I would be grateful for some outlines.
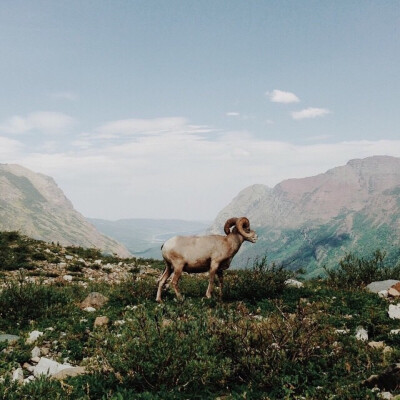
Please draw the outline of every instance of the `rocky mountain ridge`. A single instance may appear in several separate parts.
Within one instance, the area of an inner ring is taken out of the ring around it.
[[[226,219],[232,216],[246,216],[250,219],[252,227],[260,233],[260,239],[255,247],[245,246],[239,254],[237,260],[243,264],[248,259],[266,252],[272,255],[276,260],[296,268],[318,269],[324,263],[337,262],[337,256],[359,247],[361,251],[384,246],[386,251],[397,252],[400,242],[400,158],[385,156],[375,156],[359,160],[351,160],[344,166],[336,167],[322,174],[306,178],[285,180],[272,188],[262,185],[254,185],[244,189],[218,215],[209,231],[220,233]],[[335,256],[335,260],[330,260],[328,256]]]
[[[77,245],[85,247],[95,247],[110,253],[116,253],[122,256],[129,256],[129,251],[116,241],[99,233],[80,213],[75,210],[72,204],[67,198],[51,177],[33,172],[21,166],[13,164],[0,164],[0,231],[18,231],[34,238],[50,242],[58,242],[63,245]]]

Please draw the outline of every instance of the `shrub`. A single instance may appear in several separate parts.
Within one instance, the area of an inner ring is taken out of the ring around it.
[[[363,287],[374,281],[389,279],[400,279],[400,264],[394,267],[387,265],[385,262],[386,253],[379,250],[376,250],[370,258],[359,257],[351,253],[347,254],[339,261],[339,265],[337,269],[329,270],[325,268],[327,276],[327,283],[333,287],[350,289]]]
[[[53,312],[57,313],[61,309],[70,301],[68,292],[64,289],[53,286],[46,286],[41,284],[27,283],[22,278],[19,282],[13,281],[9,282],[7,287],[0,293],[0,329],[4,329],[8,327],[10,322],[17,323],[22,327],[28,325],[30,320],[49,315]]]
[[[266,256],[254,262],[252,269],[232,271],[227,271],[224,289],[224,298],[230,300],[245,300],[253,302],[266,298],[275,297],[281,293],[285,286],[284,282],[288,279],[293,276],[293,272],[286,270],[283,266],[279,266],[274,263],[268,265]]]

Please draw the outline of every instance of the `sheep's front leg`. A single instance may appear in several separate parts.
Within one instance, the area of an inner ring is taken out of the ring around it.
[[[206,292],[206,296],[207,298],[211,298],[212,296],[212,292],[213,292],[215,276],[218,270],[219,264],[219,263],[212,261],[211,264],[209,274],[209,284]]]

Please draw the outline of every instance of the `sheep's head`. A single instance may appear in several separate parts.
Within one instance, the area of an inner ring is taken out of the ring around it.
[[[258,238],[256,232],[250,229],[250,224],[249,220],[245,217],[239,218],[231,218],[226,221],[224,228],[224,232],[228,235],[231,231],[232,226],[234,227],[231,233],[238,233],[243,236],[245,240],[255,243]]]

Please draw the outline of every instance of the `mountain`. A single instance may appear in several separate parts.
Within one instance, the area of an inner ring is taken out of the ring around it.
[[[129,256],[129,251],[116,241],[101,234],[79,213],[74,209],[72,204],[67,198],[52,178],[29,170],[21,166],[12,164],[0,164],[0,231],[7,231],[17,230],[26,235],[49,242],[58,242],[63,245],[77,245],[85,247],[95,247],[110,253],[116,253],[121,256]]]
[[[273,189],[263,185],[253,185],[243,190],[217,216],[210,230],[212,232],[221,232],[226,219],[232,216],[247,216],[259,235],[257,244],[243,246],[235,261],[237,265],[246,265],[250,260],[267,254],[270,260],[282,263],[289,269],[305,268],[309,276],[315,276],[322,272],[323,264],[330,268],[348,251],[364,254],[370,253],[378,248],[386,251],[388,259],[396,262],[400,256],[400,158],[385,156],[374,156],[370,158],[351,160],[344,166],[336,167],[320,175],[299,179],[290,179],[277,184]]]
[[[170,219],[161,220],[151,219],[124,219],[116,221],[111,221],[100,219],[89,219],[90,222],[101,232],[117,240],[128,248],[130,252],[139,257],[161,259],[161,246],[167,239],[176,235],[192,235],[204,233],[209,226],[209,222],[189,221]]]

